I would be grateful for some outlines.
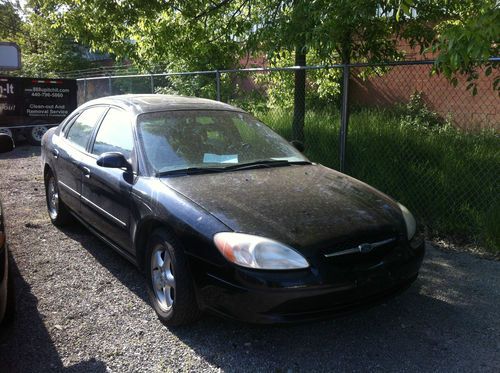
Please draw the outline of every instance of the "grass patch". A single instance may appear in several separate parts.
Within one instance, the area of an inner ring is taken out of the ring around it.
[[[347,146],[347,173],[370,184],[400,201],[416,214],[422,222],[440,235],[449,235],[481,244],[495,252],[500,252],[500,187],[500,137],[493,132],[465,133],[446,127],[439,130],[432,130],[419,126],[402,125],[402,115],[393,111],[370,109],[351,113]],[[339,113],[317,112],[307,112],[305,121],[306,155],[312,160],[335,169],[339,168],[338,153]],[[292,112],[269,111],[264,113],[257,113],[258,117],[286,138],[291,139]]]

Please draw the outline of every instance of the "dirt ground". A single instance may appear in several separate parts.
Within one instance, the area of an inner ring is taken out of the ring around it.
[[[443,250],[429,242],[426,257],[418,280],[408,291],[380,306],[339,319],[290,326],[270,327],[253,326],[229,321],[207,315],[199,322],[186,328],[170,329],[161,324],[148,304],[143,279],[135,268],[80,225],[60,230],[51,225],[46,211],[39,148],[20,145],[14,152],[0,157],[0,192],[7,220],[8,236],[17,291],[18,316],[14,324],[0,332],[0,372],[35,372],[58,371],[81,372],[176,371],[266,371],[279,372],[314,371],[471,371],[499,372],[500,365],[500,262],[486,259],[465,252]]]

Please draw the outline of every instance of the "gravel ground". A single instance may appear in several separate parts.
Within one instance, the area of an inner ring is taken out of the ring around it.
[[[346,317],[327,321],[291,326],[271,327],[251,326],[208,316],[192,326],[181,329],[168,329],[161,324],[148,304],[142,277],[135,268],[78,224],[60,231],[51,225],[46,212],[38,147],[22,146],[0,159],[0,192],[7,217],[7,226],[17,289],[18,317],[14,325],[0,332],[0,372],[68,371],[72,372],[185,371],[332,371],[500,371],[500,262],[480,258],[466,253],[445,251],[428,244],[428,251],[419,279],[408,291],[383,305]]]

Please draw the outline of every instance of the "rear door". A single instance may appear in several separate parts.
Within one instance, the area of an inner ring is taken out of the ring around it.
[[[62,140],[59,142],[58,146],[53,149],[56,165],[56,174],[60,196],[64,203],[74,211],[80,213],[80,206],[82,167],[81,162],[84,155],[94,129],[99,120],[107,108],[104,106],[95,106],[85,110],[71,123],[65,129]]]
[[[129,233],[130,215],[130,194],[134,177],[133,173],[122,169],[105,168],[98,166],[96,162],[98,157],[105,152],[121,152],[131,163],[134,150],[134,145],[131,121],[127,113],[121,109],[111,107],[104,117],[97,131],[95,139],[89,148],[89,153],[83,157],[82,162],[84,173],[82,180],[82,217],[96,229],[124,249],[130,251],[132,246]]]

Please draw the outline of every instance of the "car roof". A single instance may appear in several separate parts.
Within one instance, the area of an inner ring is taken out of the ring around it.
[[[136,115],[143,113],[151,112],[175,110],[226,110],[243,112],[243,110],[221,102],[207,99],[172,95],[154,94],[127,94],[121,95],[109,96],[89,101],[81,106],[79,109],[95,105],[115,105],[130,110]]]

